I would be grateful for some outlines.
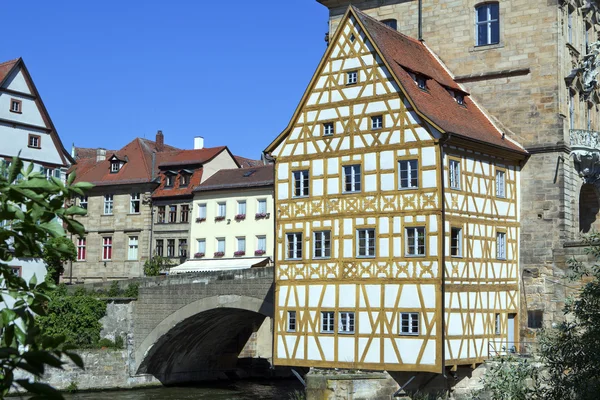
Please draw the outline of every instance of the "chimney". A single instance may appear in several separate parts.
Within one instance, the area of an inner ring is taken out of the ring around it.
[[[156,144],[156,148],[159,152],[163,151],[164,145],[164,136],[161,130],[158,130],[156,136],[156,141],[155,139]]]
[[[106,158],[106,150],[102,148],[98,148],[96,151],[96,160],[97,162],[104,161]]]
[[[197,136],[195,137],[194,138],[194,149],[203,149],[204,147],[204,138],[201,136]]]

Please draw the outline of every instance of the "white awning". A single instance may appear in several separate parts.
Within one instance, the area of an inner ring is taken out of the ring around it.
[[[189,260],[180,265],[169,270],[169,275],[188,273],[194,272],[217,271],[248,269],[254,266],[264,266],[269,264],[270,258],[268,257],[250,257],[246,258],[224,259]]]

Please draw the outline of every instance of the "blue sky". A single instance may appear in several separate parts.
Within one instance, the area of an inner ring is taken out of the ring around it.
[[[81,147],[120,148],[137,136],[153,139],[158,128],[164,132],[166,143],[183,148],[192,148],[195,135],[205,136],[205,146],[227,145],[235,154],[255,158],[286,126],[325,50],[324,34],[327,30],[328,10],[315,0],[222,0],[122,1],[110,0],[90,2],[78,0],[44,1],[24,0],[3,3],[3,15],[12,17],[3,19],[4,39],[0,48],[1,62],[22,56],[65,145],[69,150],[72,142]]]

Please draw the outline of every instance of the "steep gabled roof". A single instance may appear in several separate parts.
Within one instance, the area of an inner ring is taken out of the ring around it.
[[[251,168],[261,166],[265,165],[264,164],[262,160],[256,160],[243,157],[239,156],[234,156],[235,160],[237,161],[241,168]]]
[[[232,189],[249,188],[271,186],[274,184],[274,165],[270,164],[263,166],[250,168],[228,169],[218,171],[194,190],[194,192],[201,192],[215,190]]]
[[[521,158],[528,154],[524,148],[514,141],[508,138],[493,124],[491,120],[474,102],[463,88],[454,80],[449,71],[429,48],[423,42],[409,37],[368,16],[353,6],[349,7],[339,26],[350,17],[354,17],[392,74],[396,82],[419,115],[443,133],[460,137],[467,141],[494,147],[512,153]],[[264,151],[270,153],[286,138],[300,110],[304,105],[320,72],[323,68],[334,46],[330,44],[322,60],[288,126]],[[427,90],[419,89],[410,73],[425,76]],[[455,101],[449,90],[464,93],[464,107]],[[339,28],[330,43],[334,43],[342,32]]]
[[[64,165],[72,164],[76,162],[65,148],[59,136],[47,110],[22,58],[20,56],[19,58],[1,63],[0,64],[0,88],[4,85],[6,81],[12,73],[20,68],[22,71],[31,92],[35,98],[35,101],[40,110],[43,119],[46,124],[53,142],[56,147]]]

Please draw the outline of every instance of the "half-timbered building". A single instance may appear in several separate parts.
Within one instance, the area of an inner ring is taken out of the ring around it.
[[[518,176],[528,152],[500,131],[424,42],[410,38],[350,6],[339,25],[287,128],[264,151],[275,161],[276,255],[276,308],[274,328],[274,363],[282,365],[441,372],[445,366],[478,363],[487,357],[490,346],[506,349],[518,342],[515,321],[519,308],[518,240],[519,236]]]

